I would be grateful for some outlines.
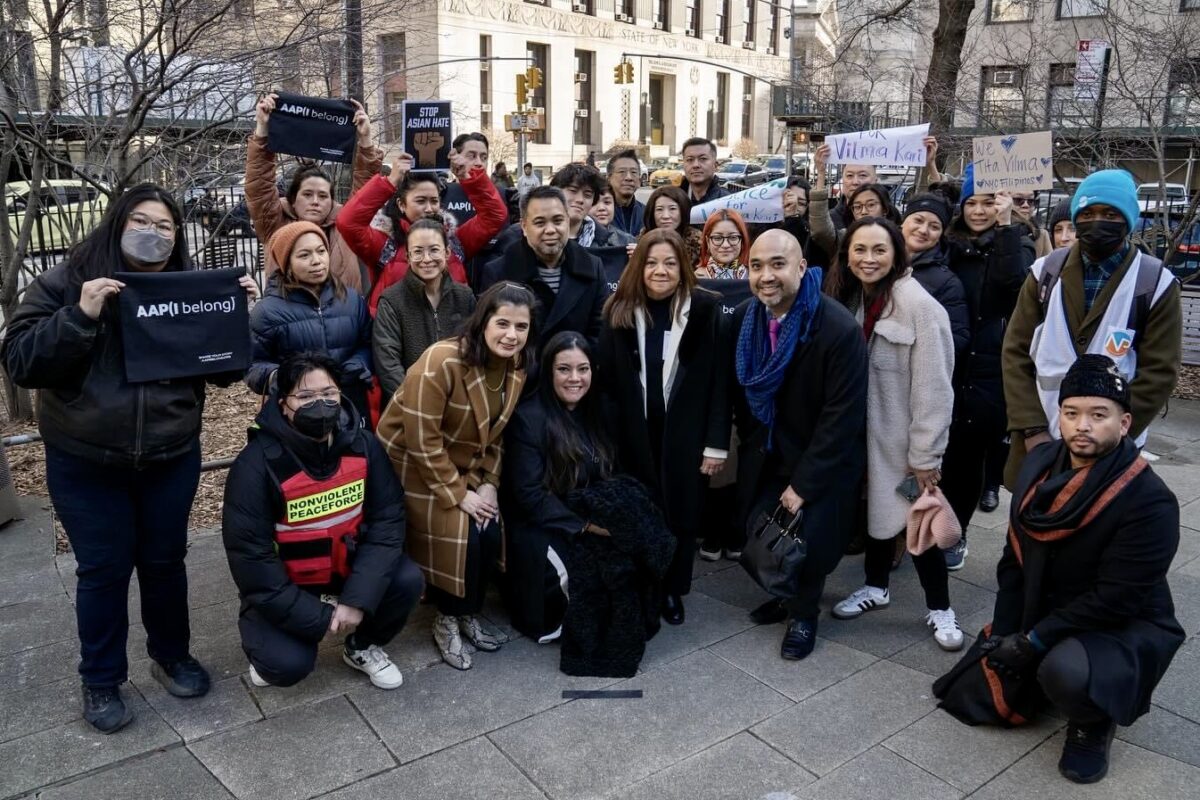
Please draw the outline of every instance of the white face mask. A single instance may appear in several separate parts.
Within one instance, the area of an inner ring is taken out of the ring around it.
[[[162,237],[158,233],[152,230],[127,230],[122,234],[121,243],[121,249],[124,255],[134,261],[144,264],[160,264],[168,260],[174,246],[174,240]]]

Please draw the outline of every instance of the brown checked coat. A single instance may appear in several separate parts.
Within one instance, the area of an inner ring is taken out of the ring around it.
[[[457,506],[468,492],[486,483],[499,486],[503,432],[519,400],[526,375],[524,370],[509,370],[505,379],[501,414],[494,424],[489,418],[484,369],[463,363],[457,339],[446,339],[433,344],[406,372],[402,385],[386,407],[376,431],[392,461],[405,491],[407,519],[406,550],[424,571],[427,582],[461,598],[465,593],[464,577],[470,518]]]

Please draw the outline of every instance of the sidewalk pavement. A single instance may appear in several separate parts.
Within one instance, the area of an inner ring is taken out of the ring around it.
[[[251,687],[235,625],[238,603],[216,530],[195,531],[188,560],[194,653],[212,672],[214,684],[207,698],[184,701],[171,697],[151,678],[140,623],[130,629],[131,680],[124,690],[138,717],[126,730],[108,737],[94,732],[80,720],[72,556],[54,556],[47,503],[38,497],[23,500],[26,518],[0,531],[0,798],[165,798],[262,800],[479,798],[489,800],[616,798],[902,800],[1033,798],[1200,798],[1200,546],[1200,403],[1176,401],[1154,429],[1148,449],[1161,457],[1154,465],[1180,499],[1184,529],[1170,578],[1179,618],[1190,636],[1155,695],[1151,713],[1117,735],[1109,778],[1089,788],[1069,784],[1055,770],[1065,722],[1051,717],[1011,731],[966,727],[935,708],[929,684],[959,657],[938,650],[923,623],[923,600],[909,559],[893,577],[893,606],[850,623],[822,617],[817,651],[803,663],[785,662],[777,654],[783,626],[752,626],[746,613],[764,598],[735,563],[700,563],[684,626],[665,628],[649,645],[639,676],[623,681],[566,677],[557,670],[558,649],[516,637],[497,654],[479,653],[473,670],[461,674],[440,663],[430,637],[431,611],[423,606],[388,650],[404,672],[404,687],[385,693],[342,664],[333,642],[322,649],[317,673],[293,688]],[[990,617],[1008,507],[976,516],[965,569],[952,574],[951,597],[963,628],[972,636]],[[825,608],[861,583],[861,558],[846,558],[826,587]],[[562,699],[563,689],[641,688],[642,699]],[[491,597],[487,616],[506,628],[500,604]],[[139,620],[137,591],[133,591],[129,617]]]

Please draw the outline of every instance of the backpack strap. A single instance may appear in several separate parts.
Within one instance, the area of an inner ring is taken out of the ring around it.
[[[1049,308],[1049,303],[1054,287],[1058,281],[1064,268],[1071,248],[1064,247],[1051,251],[1043,260],[1041,276],[1038,283],[1038,300],[1041,307],[1042,319],[1046,318]]]
[[[1141,257],[1141,263],[1135,285],[1133,299],[1126,327],[1134,332],[1133,347],[1136,349],[1142,331],[1148,319],[1150,311],[1164,267],[1163,262],[1155,257],[1144,254]]]

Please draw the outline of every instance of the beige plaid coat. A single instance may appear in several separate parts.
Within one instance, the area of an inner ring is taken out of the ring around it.
[[[465,593],[464,576],[470,518],[457,506],[467,493],[486,482],[498,486],[502,448],[502,433],[518,402],[526,376],[524,370],[509,370],[505,379],[503,408],[496,423],[490,423],[483,368],[469,367],[461,361],[458,340],[443,340],[432,345],[407,372],[402,384],[388,404],[377,427],[377,435],[387,450],[405,491],[407,519],[406,550],[424,571],[427,582],[461,598]]]

